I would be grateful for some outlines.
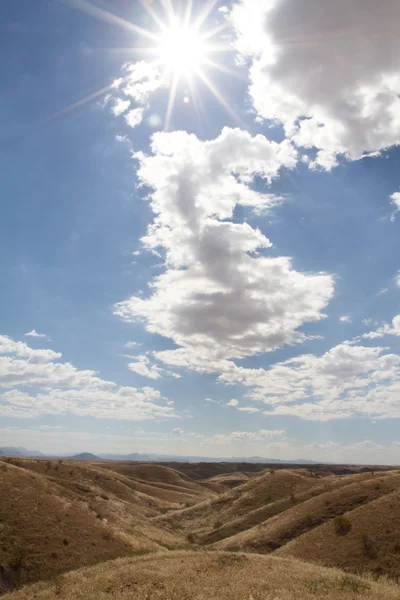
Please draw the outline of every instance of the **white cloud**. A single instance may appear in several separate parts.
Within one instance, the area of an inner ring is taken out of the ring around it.
[[[222,445],[232,444],[231,443],[244,441],[248,443],[269,440],[271,439],[275,441],[278,439],[286,440],[284,430],[260,430],[255,432],[241,431],[235,431],[229,434],[216,434],[204,439],[203,443]]]
[[[115,116],[119,116],[128,110],[130,106],[130,100],[124,100],[120,98],[116,98],[112,107],[111,110]]]
[[[182,428],[178,427],[171,430],[173,435],[182,436],[184,434],[184,430]]]
[[[124,348],[131,349],[137,346],[139,346],[142,344],[138,344],[140,343],[133,341],[131,341],[124,344]]]
[[[157,358],[169,364],[207,370],[227,358],[239,358],[304,340],[304,335],[296,330],[305,323],[323,319],[323,310],[333,293],[333,278],[326,274],[301,273],[293,269],[289,258],[266,256],[264,249],[271,247],[271,243],[259,229],[253,229],[248,223],[231,223],[235,205],[240,204],[258,210],[274,206],[282,201],[252,189],[251,184],[256,175],[268,180],[276,177],[281,167],[294,167],[297,158],[289,142],[276,143],[261,135],[253,137],[248,132],[225,128],[217,139],[204,142],[185,132],[158,133],[153,136],[151,145],[152,155],[136,154],[139,165],[138,176],[141,183],[152,189],[149,199],[155,217],[141,243],[150,250],[163,250],[167,270],[152,281],[150,297],[135,296],[115,306],[115,312],[127,321],[142,320],[150,332],[172,339],[180,348],[154,353]]]
[[[377,295],[382,295],[386,294],[389,290],[389,288],[385,288],[377,292]]]
[[[249,92],[258,115],[266,119],[273,119],[283,124],[287,135],[300,146],[319,149],[315,163],[328,169],[335,165],[337,154],[344,154],[354,160],[366,153],[374,153],[400,142],[400,39],[397,26],[400,19],[400,3],[396,0],[383,0],[379,3],[374,0],[337,0],[333,2],[286,0],[242,0],[232,8],[230,19],[237,31],[237,46],[243,57],[251,61]]]
[[[323,421],[361,416],[377,418],[400,417],[400,355],[387,353],[387,349],[380,347],[374,348],[343,343],[333,348],[321,356],[305,355],[276,364],[269,369],[252,369],[239,367],[232,364],[219,378],[221,382],[239,384],[254,388],[248,394],[249,398],[267,405],[266,415],[293,415],[305,419]]]
[[[37,330],[33,329],[32,330],[24,334],[26,338],[27,337],[32,337],[36,338],[49,339],[49,337],[45,334],[41,334],[35,331]]]
[[[400,287],[400,271],[398,271],[395,276],[394,279],[395,284],[399,287]]]
[[[339,320],[342,322],[348,323],[352,323],[352,320],[350,316],[346,315],[345,316],[341,316]]]
[[[226,406],[237,407],[239,405],[239,401],[236,399],[232,399],[226,403]]]
[[[253,413],[260,412],[260,409],[259,409],[255,407],[239,407],[238,410],[244,412]]]
[[[150,95],[165,84],[164,79],[160,68],[153,63],[142,61],[134,63],[128,63],[123,67],[126,74],[123,78],[115,79],[114,86],[126,95],[134,99],[134,101],[141,105],[146,106]]]
[[[394,221],[397,213],[398,212],[400,211],[400,193],[398,192],[394,193],[390,196],[392,203],[395,207],[395,209],[391,216],[391,221]]]
[[[100,379],[95,371],[87,370],[79,370],[70,363],[60,362],[61,354],[48,349],[33,349],[22,342],[17,342],[6,336],[0,336],[0,387],[5,390],[0,396],[0,416],[35,418],[44,414],[70,414],[103,418],[135,420],[175,417],[173,409],[165,404],[160,392],[150,387],[137,388],[118,386],[116,383]]]
[[[142,122],[143,118],[143,109],[141,108],[136,108],[131,110],[125,115],[125,119],[128,125],[133,128],[140,124]]]
[[[366,333],[360,336],[361,339],[375,339],[384,337],[385,335],[389,335],[400,336],[400,314],[393,318],[391,324],[384,324],[377,329],[377,330]]]

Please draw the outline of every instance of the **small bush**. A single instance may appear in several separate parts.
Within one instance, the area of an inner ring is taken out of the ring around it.
[[[274,469],[269,469],[269,471],[270,475],[274,475],[276,472],[276,470]]]
[[[100,520],[102,519],[102,518],[101,514],[97,513],[99,514],[96,514],[96,518]]]
[[[195,537],[193,533],[188,533],[186,537],[187,541],[192,544],[195,543]]]
[[[63,544],[64,546],[68,546],[70,542],[71,541],[67,538],[64,538],[63,540]]]
[[[3,552],[7,552],[7,548],[6,544],[2,544],[1,549]]]
[[[347,535],[350,531],[352,527],[352,525],[349,519],[343,515],[339,515],[335,517],[333,521],[335,532],[338,535]]]
[[[400,555],[400,540],[397,540],[394,545],[394,551],[395,553],[399,553]]]
[[[6,470],[7,472],[7,466],[4,462],[1,466],[1,470],[5,472]]]
[[[291,492],[290,497],[291,502],[293,505],[296,504],[297,500],[295,495],[294,492]]]

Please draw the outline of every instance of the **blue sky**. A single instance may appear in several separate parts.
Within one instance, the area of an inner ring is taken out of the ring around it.
[[[374,0],[339,1],[334,17],[328,3],[287,0],[194,3],[187,34],[182,23],[189,3],[78,0],[2,3],[0,14],[2,56],[1,137],[3,180],[1,234],[2,316],[0,346],[0,445],[22,445],[44,451],[143,452],[212,456],[259,456],[337,461],[400,462],[400,374],[399,259],[400,68],[396,27],[400,9],[394,0],[385,0],[379,12]]]

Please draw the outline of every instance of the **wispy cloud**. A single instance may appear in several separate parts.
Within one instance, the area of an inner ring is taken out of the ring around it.
[[[49,340],[50,338],[45,334],[38,333],[35,329],[32,329],[32,330],[24,334],[26,338],[27,337],[40,338]]]

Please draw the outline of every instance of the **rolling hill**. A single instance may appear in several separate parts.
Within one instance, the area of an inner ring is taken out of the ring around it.
[[[318,599],[337,600],[357,600],[365,598],[372,600],[398,600],[400,591],[399,586],[386,582],[376,583],[340,571],[276,557],[218,552],[201,553],[195,552],[171,552],[136,558],[125,558],[65,574],[50,582],[42,582],[4,596],[4,600],[53,600],[58,597],[64,600],[99,600],[110,598],[117,600],[140,600],[161,598],[165,600],[260,600],[314,600]]]
[[[320,476],[315,468],[269,469],[262,472],[244,471],[213,474],[210,478],[190,477],[184,467],[179,470],[163,465],[117,461],[26,458],[19,456],[0,459],[0,594],[39,580],[34,586],[4,597],[9,599],[98,598],[194,598],[228,598],[315,599],[400,598],[400,589],[388,584],[377,585],[371,580],[382,575],[397,579],[400,569],[400,471],[355,469],[344,475],[335,475],[335,465]],[[364,574],[368,579],[358,579],[350,574]],[[331,572],[323,567],[341,569]],[[298,587],[302,595],[293,595]]]

